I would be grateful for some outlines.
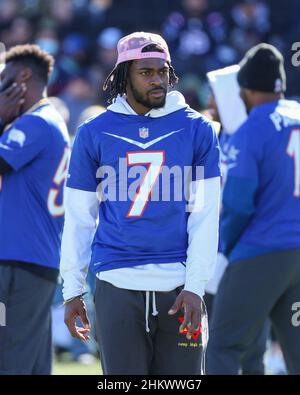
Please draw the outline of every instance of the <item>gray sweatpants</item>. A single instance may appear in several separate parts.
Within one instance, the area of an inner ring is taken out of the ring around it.
[[[270,333],[270,325],[269,320],[266,320],[265,324],[263,325],[262,330],[254,340],[253,344],[249,345],[241,361],[241,373],[244,375],[264,375],[265,371],[264,362],[264,356],[266,349],[267,343]],[[210,325],[210,318],[212,315],[213,306],[215,295],[205,294],[204,298],[207,308],[209,323]]]
[[[97,279],[95,297],[96,323],[96,333],[100,351],[100,357],[104,374],[137,375],[146,375],[157,374],[161,375],[200,374],[202,353],[201,340],[201,334],[187,341],[185,334],[179,334],[179,328],[183,312],[179,312],[172,317],[167,314],[181,290],[182,286],[170,292],[155,292],[155,301],[153,301],[153,292],[148,293],[149,299],[145,291],[135,291],[118,288],[107,282]],[[147,314],[147,299],[149,308],[149,314]],[[149,332],[146,330],[148,321]]]
[[[210,322],[210,335],[207,352],[207,374],[238,374],[243,358],[257,339],[267,318],[270,318],[276,336],[281,346],[289,374],[300,374],[300,327],[293,325],[292,317],[294,313],[293,304],[300,302],[300,249],[287,251],[272,253],[249,259],[229,264],[221,281],[219,289],[214,301],[212,316]]]
[[[21,374],[33,375],[36,374],[50,374],[52,357],[51,348],[51,316],[50,309],[56,284],[40,277],[24,269],[18,267],[6,265],[0,265],[0,301],[6,306],[6,326],[0,326],[0,374],[14,375]]]

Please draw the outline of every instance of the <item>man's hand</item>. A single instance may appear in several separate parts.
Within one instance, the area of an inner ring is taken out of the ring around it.
[[[88,340],[91,338],[87,335],[90,331],[90,326],[87,314],[85,302],[81,296],[79,296],[74,299],[65,305],[65,310],[64,321],[68,328],[70,333],[71,333],[72,337],[77,338],[84,341]],[[79,317],[84,327],[82,328],[76,326],[76,319]]]
[[[13,83],[12,85],[0,93],[0,117],[2,121],[3,121],[5,125],[10,123],[16,118],[20,115],[20,111],[21,107],[25,101],[26,85],[22,84]]]
[[[184,320],[180,326],[179,331],[181,334],[186,328],[188,331],[186,337],[189,341],[192,336],[199,328],[201,323],[202,307],[202,301],[200,297],[194,293],[188,291],[182,290],[180,294],[176,298],[175,302],[167,314],[173,315],[177,313],[180,309],[184,309]]]

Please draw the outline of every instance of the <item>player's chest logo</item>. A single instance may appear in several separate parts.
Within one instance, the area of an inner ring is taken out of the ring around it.
[[[160,136],[150,141],[143,143],[141,141],[137,141],[126,137],[121,135],[116,135],[111,133],[105,132],[101,132],[104,134],[124,141],[130,144],[132,144],[144,150],[148,149],[151,146],[163,140],[176,133],[178,133],[184,130],[184,128],[181,128],[181,129],[170,132],[166,134]],[[146,138],[149,136],[149,129],[145,128],[140,128],[139,131],[139,137]],[[142,137],[141,135],[141,129],[145,129],[142,132],[147,132],[147,134],[142,133]]]
[[[140,128],[139,129],[139,137],[145,139],[149,137],[149,129],[144,127]]]

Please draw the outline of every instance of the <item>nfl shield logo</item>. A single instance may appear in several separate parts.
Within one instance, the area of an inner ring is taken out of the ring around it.
[[[139,137],[144,139],[149,137],[149,129],[144,127],[140,128],[139,129]]]

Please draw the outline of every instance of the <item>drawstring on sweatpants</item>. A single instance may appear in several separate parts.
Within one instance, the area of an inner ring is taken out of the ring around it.
[[[156,302],[155,291],[153,291],[152,306],[152,311],[153,309],[152,315],[154,316],[158,315],[158,312],[156,306]]]
[[[149,323],[149,314],[150,296],[150,291],[146,291],[146,295],[145,310],[146,331],[148,333],[150,332]],[[156,306],[156,302],[155,291],[151,291],[152,293],[152,315],[154,316],[158,315],[158,312]]]

